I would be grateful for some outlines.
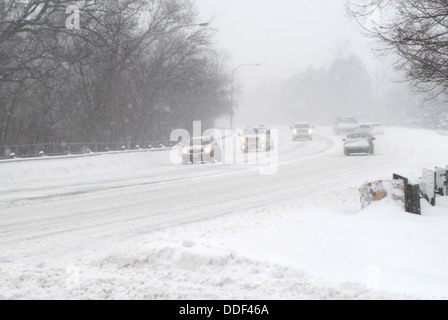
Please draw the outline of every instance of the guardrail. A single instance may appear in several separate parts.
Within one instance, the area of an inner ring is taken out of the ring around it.
[[[146,141],[132,144],[120,142],[106,143],[105,142],[97,143],[82,142],[78,143],[52,143],[38,144],[20,145],[0,146],[0,160],[15,159],[19,158],[24,159],[30,158],[31,159],[47,157],[78,155],[88,155],[94,153],[99,153],[125,151],[146,151],[154,151],[175,146],[179,142],[164,140],[160,141]],[[219,130],[225,132],[226,128],[219,128],[215,130]],[[221,138],[225,138],[226,134],[222,134]]]
[[[121,143],[70,143],[48,144],[13,145],[11,146],[0,146],[0,160],[15,159],[22,158],[20,159],[51,157],[59,156],[82,155],[88,155],[94,153],[102,153],[124,151],[152,150],[168,148],[173,146],[176,142],[166,141],[161,141],[159,142],[153,142],[130,145],[129,143],[125,144]]]

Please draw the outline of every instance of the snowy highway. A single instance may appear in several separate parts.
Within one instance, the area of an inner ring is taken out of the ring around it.
[[[87,161],[83,158],[35,161],[38,163],[23,162],[1,163],[0,172],[3,184],[0,201],[13,201],[73,194],[85,193],[116,188],[184,181],[202,178],[217,186],[222,186],[220,179],[227,180],[227,176],[219,176],[238,173],[239,178],[232,181],[240,182],[247,178],[266,182],[266,177],[259,177],[260,166],[242,165],[214,164],[187,166],[173,165],[170,161],[169,150],[155,153],[102,155],[100,160],[93,157]],[[307,176],[317,183],[333,181],[332,170],[337,176],[350,178],[356,175],[358,169],[362,172],[372,169],[383,172],[387,165],[407,161],[414,161],[413,152],[416,148],[414,141],[421,141],[425,149],[437,151],[427,147],[431,142],[415,133],[415,137],[409,137],[404,133],[395,135],[393,140],[386,136],[379,136],[377,143],[377,155],[373,158],[364,156],[347,158],[342,156],[342,136],[332,136],[329,128],[322,129],[327,134],[317,134],[314,141],[291,141],[289,131],[285,129],[281,131],[280,142],[278,153],[280,171],[273,177],[268,177],[268,185],[256,184],[257,188],[272,188],[269,193],[275,192],[277,185],[286,179],[292,179],[290,188],[293,193],[297,191],[295,187],[306,187]],[[328,175],[329,181],[322,181],[321,173]],[[400,169],[393,165],[392,170]]]
[[[0,163],[0,268],[5,272],[2,277],[11,277],[11,266],[34,266],[47,263],[55,268],[52,262],[61,264],[59,272],[64,280],[64,265],[79,264],[84,257],[97,257],[125,244],[140,243],[146,236],[180,228],[192,228],[194,234],[196,224],[218,221],[224,217],[238,221],[239,216],[255,210],[259,213],[239,226],[242,233],[257,225],[257,215],[264,222],[263,208],[293,202],[313,194],[320,194],[321,199],[313,200],[325,203],[337,195],[336,203],[353,200],[353,194],[344,194],[343,190],[354,190],[367,180],[391,178],[392,173],[418,174],[421,168],[448,162],[448,138],[429,131],[391,128],[376,139],[376,156],[343,156],[341,136],[334,136],[328,127],[317,128],[314,141],[293,142],[288,129],[281,127],[278,149],[278,172],[273,175],[260,175],[259,166],[210,164],[186,166],[171,164],[168,152],[122,154],[73,159]],[[62,284],[64,296],[70,297],[74,294]],[[15,294],[19,298],[25,294],[19,290]],[[185,293],[184,297],[196,297],[198,295]],[[90,291],[89,297],[99,297]],[[206,232],[198,226],[198,232]],[[266,292],[261,298],[269,298]],[[172,297],[166,291],[164,296]],[[8,297],[2,289],[3,297]],[[141,293],[133,293],[140,298]],[[75,296],[83,296],[78,292]]]

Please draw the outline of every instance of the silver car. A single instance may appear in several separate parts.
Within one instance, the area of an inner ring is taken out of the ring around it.
[[[241,143],[241,148],[244,153],[247,153],[251,151],[262,152],[268,152],[274,149],[274,143],[271,134],[270,130],[262,126],[257,127],[248,127],[244,132]]]
[[[348,135],[346,139],[343,139],[344,143],[344,155],[349,156],[352,154],[366,154],[375,155],[375,146],[374,141],[377,139],[368,133],[354,133]]]

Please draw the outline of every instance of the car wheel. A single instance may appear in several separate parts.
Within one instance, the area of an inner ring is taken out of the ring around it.
[[[350,153],[346,150],[344,150],[344,155],[346,156],[350,156]]]

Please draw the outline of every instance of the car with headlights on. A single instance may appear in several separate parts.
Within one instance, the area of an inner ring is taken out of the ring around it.
[[[353,154],[366,154],[375,155],[375,146],[374,141],[377,139],[369,133],[354,133],[348,135],[346,139],[343,139],[344,143],[344,155],[349,156]]]
[[[201,137],[195,137],[191,138],[188,144],[182,148],[181,152],[182,156],[182,162],[184,165],[198,163],[208,163],[218,162],[222,160],[222,153],[221,148],[219,144],[213,136],[203,136]]]
[[[292,131],[292,135],[293,141],[302,140],[313,140],[314,128],[316,128],[312,125],[308,123],[304,122],[299,122],[301,123],[296,123],[292,126],[290,128]]]
[[[274,144],[273,140],[271,136],[271,131],[263,126],[252,126],[254,127],[249,127],[245,129],[243,135],[242,134],[241,148],[244,153],[247,153],[251,151],[255,151],[259,152],[264,151],[270,151],[274,148]]]

